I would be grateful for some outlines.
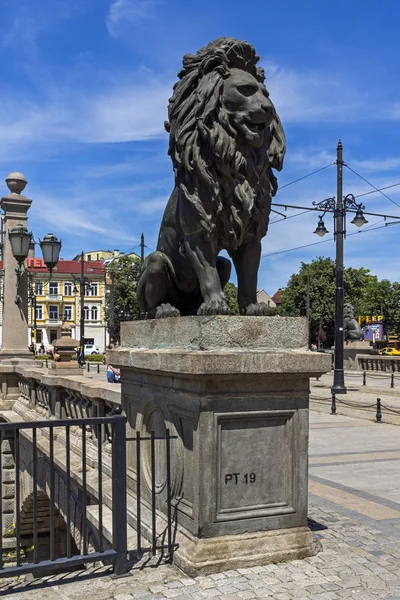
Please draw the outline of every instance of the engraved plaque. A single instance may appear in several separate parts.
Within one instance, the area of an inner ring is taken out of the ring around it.
[[[270,412],[217,414],[217,492],[216,505],[217,509],[216,520],[226,520],[244,518],[251,516],[263,516],[283,514],[295,511],[292,505],[293,493],[293,477],[295,437],[295,431],[293,427],[295,411],[268,411]]]

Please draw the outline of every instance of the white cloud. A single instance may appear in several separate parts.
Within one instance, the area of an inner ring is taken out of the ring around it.
[[[400,170],[400,157],[388,158],[377,157],[377,158],[365,160],[353,160],[351,164],[355,169],[364,169],[370,171],[376,172],[396,170]]]
[[[391,105],[373,90],[360,85],[356,78],[345,72],[307,70],[286,68],[272,61],[262,60],[261,64],[265,67],[266,77],[266,85],[283,123],[332,122],[351,122],[365,120],[377,120],[400,119],[400,103]]]
[[[145,140],[166,135],[163,124],[167,116],[167,105],[171,87],[169,82],[141,76],[141,83],[107,85],[104,90],[95,89],[87,93],[77,93],[76,90],[66,89],[61,93],[53,94],[51,89],[43,100],[26,100],[15,93],[12,102],[5,93],[0,99],[0,138],[2,142],[0,149],[0,156],[9,158],[31,152],[33,144],[37,150],[46,143],[63,142],[101,143]],[[135,81],[135,72],[130,77]]]
[[[153,0],[114,0],[110,6],[106,21],[107,30],[111,36],[118,36],[125,25],[134,23],[144,19],[153,18],[154,14],[154,8],[155,4]]]
[[[400,103],[398,102],[394,103],[386,109],[385,114],[386,118],[396,120],[400,120]]]

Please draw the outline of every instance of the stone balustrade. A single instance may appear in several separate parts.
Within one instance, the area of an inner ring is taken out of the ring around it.
[[[391,372],[400,372],[400,357],[385,356],[375,355],[357,355],[356,360],[357,370],[366,371]]]

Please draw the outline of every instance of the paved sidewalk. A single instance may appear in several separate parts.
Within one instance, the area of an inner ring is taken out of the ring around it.
[[[310,512],[311,526],[322,542],[323,550],[318,556],[303,560],[249,569],[241,569],[194,579],[186,577],[174,567],[166,567],[134,569],[129,577],[115,581],[107,575],[99,578],[96,570],[25,584],[11,584],[3,579],[0,591],[10,599],[37,600],[81,600],[91,597],[96,600],[153,600],[157,599],[200,600],[215,598],[219,600],[249,600],[259,598],[279,600],[311,599],[315,600],[358,599],[363,600],[382,599],[391,600],[400,599],[400,432],[398,427],[384,424],[379,425],[343,416],[334,416],[312,412],[310,416]]]
[[[345,372],[345,384],[347,388],[347,395],[336,395],[337,413],[341,414],[374,421],[376,413],[376,400],[379,396],[381,400],[383,422],[400,425],[400,376],[396,372],[394,382],[394,388],[391,388],[391,373],[367,373],[366,383],[364,387],[362,372]],[[310,404],[311,409],[329,415],[332,400],[331,389],[333,378],[333,372],[320,376],[319,380],[311,379],[310,384],[311,389]]]

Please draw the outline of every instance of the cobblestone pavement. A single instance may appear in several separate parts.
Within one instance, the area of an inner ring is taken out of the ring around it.
[[[155,569],[151,563],[146,567],[133,569],[129,577],[115,580],[104,573],[104,569],[82,572],[30,582],[0,581],[0,593],[10,599],[33,600],[80,600],[92,597],[96,600],[149,600],[164,599],[187,600],[241,600],[261,598],[280,600],[311,599],[316,600],[355,599],[366,600],[375,599],[400,600],[400,448],[398,427],[384,424],[380,425],[343,416],[332,416],[312,412],[310,434],[310,525],[321,541],[324,550],[318,555],[307,559],[267,566],[242,569],[193,579],[187,577],[174,567],[164,565]]]

